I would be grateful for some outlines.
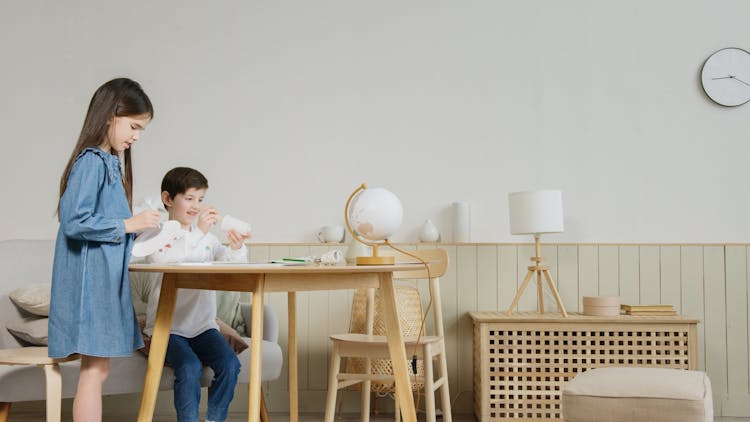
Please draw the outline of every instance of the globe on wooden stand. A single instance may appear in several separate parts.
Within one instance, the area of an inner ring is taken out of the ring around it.
[[[403,219],[403,210],[400,200],[396,195],[384,188],[368,188],[363,182],[349,197],[345,204],[344,216],[346,227],[351,234],[353,239],[372,248],[372,256],[356,256],[356,265],[392,265],[396,262],[394,256],[378,256],[378,247],[385,245],[390,245],[388,238],[400,227]]]

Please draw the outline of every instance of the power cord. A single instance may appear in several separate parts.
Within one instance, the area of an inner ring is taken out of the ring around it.
[[[432,285],[428,282],[429,290],[429,301],[421,320],[420,327],[417,338],[412,353],[411,365],[413,373],[413,382],[416,387],[416,400],[415,407],[419,409],[420,393],[420,387],[417,381],[417,348],[418,348],[425,329],[426,320],[433,303],[433,298]],[[420,257],[395,246],[387,239],[385,239],[384,243],[393,249],[403,254],[414,258],[424,265],[427,275],[428,280],[432,279],[428,263]]]

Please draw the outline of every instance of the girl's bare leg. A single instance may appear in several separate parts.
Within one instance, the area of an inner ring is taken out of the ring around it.
[[[84,356],[82,357],[78,384],[73,404],[73,420],[76,422],[100,422],[102,419],[102,386],[108,376],[110,359],[105,357]]]

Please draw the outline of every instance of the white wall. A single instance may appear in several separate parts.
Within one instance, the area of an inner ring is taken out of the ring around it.
[[[449,203],[466,199],[472,206],[472,242],[515,240],[508,232],[506,196],[511,191],[537,188],[563,188],[567,230],[549,241],[636,242],[748,241],[747,147],[750,104],[729,110],[712,104],[703,94],[699,80],[700,65],[711,52],[727,46],[750,48],[750,2],[741,0],[395,1],[234,1],[211,7],[198,1],[62,2],[0,0],[0,120],[3,130],[0,163],[2,212],[0,238],[53,238],[56,231],[55,209],[59,176],[75,142],[89,99],[96,87],[112,77],[129,76],[141,82],[155,105],[155,119],[135,151],[136,200],[157,192],[162,174],[176,164],[201,169],[210,180],[209,201],[225,212],[251,220],[258,241],[310,241],[320,225],[341,222],[345,198],[361,182],[388,187],[402,199],[406,219],[395,240],[415,241],[419,224],[431,217],[450,241]]]

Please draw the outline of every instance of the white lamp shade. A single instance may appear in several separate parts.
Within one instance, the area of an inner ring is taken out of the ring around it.
[[[509,203],[510,228],[512,234],[525,234],[558,233],[564,231],[563,221],[562,192],[558,190],[536,190],[510,193],[508,197]]]

